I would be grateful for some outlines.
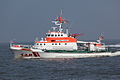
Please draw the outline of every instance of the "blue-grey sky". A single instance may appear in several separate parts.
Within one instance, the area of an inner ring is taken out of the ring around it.
[[[48,30],[52,26],[51,21],[52,20],[57,16],[60,14],[60,9],[64,10],[63,11],[63,17],[69,21],[69,26],[71,33],[83,33],[86,35],[79,37],[79,41],[81,39],[89,40],[93,40],[97,39],[97,38],[100,33],[104,33],[105,39],[120,39],[120,0],[0,0],[0,42],[8,42],[11,40],[15,39],[18,41],[32,41],[37,37],[41,38]]]

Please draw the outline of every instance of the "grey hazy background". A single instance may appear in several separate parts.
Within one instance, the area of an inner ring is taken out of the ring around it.
[[[18,41],[32,41],[37,37],[44,37],[43,34],[45,34],[51,26],[54,26],[51,24],[51,20],[56,19],[54,18],[60,14],[60,9],[64,10],[63,11],[63,15],[69,22],[70,29],[71,33],[83,33],[86,35],[79,37],[79,41],[80,39],[85,40],[92,40],[97,39],[98,36],[101,32],[104,33],[105,39],[120,39],[120,0],[0,0],[0,42],[9,42],[10,40],[15,39]]]

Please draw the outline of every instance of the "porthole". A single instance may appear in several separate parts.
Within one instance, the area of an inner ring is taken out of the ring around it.
[[[51,44],[54,45],[54,43]]]

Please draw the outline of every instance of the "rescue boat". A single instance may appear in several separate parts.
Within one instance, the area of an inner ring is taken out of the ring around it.
[[[79,58],[94,57],[109,56],[113,56],[120,55],[120,52],[118,51],[113,53],[113,52],[109,50],[109,48],[105,46],[105,44],[100,41],[103,40],[103,36],[100,36],[98,40],[95,42],[78,41],[76,37],[76,36],[83,35],[81,34],[70,34],[68,30],[69,29],[63,29],[63,24],[67,22],[62,16],[59,16],[58,18],[51,22],[53,23],[57,26],[56,27],[52,27],[52,30],[50,30],[46,33],[46,37],[45,38],[41,38],[41,40],[38,40],[34,42],[36,44],[32,45],[27,45],[12,43],[10,43],[10,48],[13,53],[14,53],[16,59],[17,58]]]

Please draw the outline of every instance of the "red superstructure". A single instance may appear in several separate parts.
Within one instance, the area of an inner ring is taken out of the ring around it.
[[[53,30],[51,31],[49,30],[47,34],[46,32],[46,37],[45,38],[41,38],[41,40],[39,41],[34,42],[36,43],[35,47],[42,49],[55,50],[77,50],[77,40],[74,36],[70,36],[67,31],[68,31],[67,29],[65,33],[63,30],[63,28],[62,24],[65,23],[65,19],[64,21],[63,17],[59,16],[61,17],[56,17],[58,18],[54,20],[56,21],[52,21],[56,26],[57,27],[52,27]]]

